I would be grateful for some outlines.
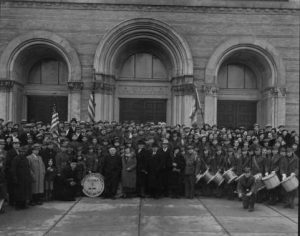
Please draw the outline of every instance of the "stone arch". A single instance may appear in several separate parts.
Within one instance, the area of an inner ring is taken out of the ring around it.
[[[0,79],[13,80],[12,76],[13,74],[14,63],[23,50],[31,46],[36,45],[43,45],[47,46],[51,48],[60,54],[64,59],[67,64],[69,73],[68,77],[68,81],[81,81],[81,66],[79,58],[76,51],[70,44],[67,40],[58,35],[51,32],[43,31],[33,31],[26,34],[21,35],[9,42],[9,43],[2,54],[0,60]]]
[[[133,19],[122,22],[116,26],[105,35],[98,46],[95,54],[94,63],[95,72],[100,74],[109,75],[114,75],[114,65],[121,49],[129,43],[135,40],[150,40],[160,45],[169,55],[169,57],[172,61],[172,77],[191,75],[193,74],[193,60],[191,52],[187,42],[173,29],[168,25],[160,21],[148,18],[139,18],[137,19]]]
[[[207,64],[205,72],[205,83],[210,84],[217,84],[217,77],[218,71],[223,62],[234,53],[240,50],[249,50],[254,52],[258,55],[262,57],[271,69],[272,77],[271,75],[272,82],[272,86],[285,87],[286,83],[286,79],[285,70],[284,66],[283,61],[276,49],[269,43],[263,40],[259,40],[253,37],[243,37],[231,39],[221,44],[217,48],[211,56]]]
[[[257,77],[260,81],[262,86],[258,89],[259,94],[257,98],[257,122],[262,125],[269,123],[273,126],[277,126],[281,124],[285,124],[285,111],[286,81],[285,67],[281,57],[275,48],[269,43],[263,40],[259,40],[253,37],[242,37],[240,38],[235,38],[227,41],[218,46],[208,61],[205,72],[205,82],[206,86],[205,103],[205,121],[210,124],[216,124],[217,120],[217,103],[218,97],[221,93],[218,90],[218,82],[217,80],[219,69],[223,63],[229,61],[233,58],[237,61],[243,58],[247,59],[242,62],[257,69],[262,75]],[[236,95],[232,94],[232,98],[237,99]]]

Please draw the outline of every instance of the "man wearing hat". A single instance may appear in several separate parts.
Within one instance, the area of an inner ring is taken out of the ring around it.
[[[122,160],[120,156],[117,152],[116,148],[112,146],[112,147],[109,148],[109,155],[104,157],[101,172],[105,179],[105,184],[104,197],[106,198],[110,198],[115,199],[115,196],[117,192],[118,185],[120,181],[121,177],[122,164]]]
[[[73,134],[76,133],[76,129],[77,121],[75,118],[72,118],[70,122],[70,126],[68,130],[67,131],[67,136],[71,142]]]
[[[13,189],[14,184],[12,180],[12,164],[15,157],[19,155],[20,142],[19,141],[17,138],[14,138],[12,142],[12,149],[11,149],[7,152],[5,168],[5,173],[7,184],[7,189],[9,196],[9,205],[13,206],[15,203],[15,202],[14,195],[15,197],[14,191],[14,187]]]
[[[136,190],[137,188],[137,194],[141,197],[145,197],[145,196],[147,189],[147,179],[148,169],[147,171],[148,164],[148,160],[150,153],[145,148],[146,143],[142,140],[139,140],[137,144],[138,148],[136,153],[137,165],[136,169],[137,179],[136,183],[137,185]]]
[[[151,155],[149,155],[148,162],[148,173],[147,178],[148,176],[148,188],[150,196],[154,198],[158,198],[161,197],[163,189],[163,181],[165,168],[165,164],[164,160],[160,154],[159,152],[159,148],[158,144],[154,142],[152,145]]]
[[[13,159],[11,167],[11,174],[10,178],[11,180],[14,193],[14,198],[13,198],[15,205],[16,209],[23,209],[27,208],[28,203],[31,198],[31,185],[33,180],[32,179],[31,171],[29,163],[29,161],[26,156],[27,149],[24,147],[20,147],[22,148],[18,148],[18,155]]]
[[[280,173],[280,156],[278,152],[278,147],[274,146],[272,149],[272,152],[270,157],[266,163],[266,167],[265,172],[266,170],[265,176],[267,176],[272,173],[272,174],[274,173],[278,176],[279,180],[281,178]],[[273,205],[277,205],[275,204],[279,201],[279,197],[281,186],[278,186],[274,188],[269,190],[268,191],[268,204]]]
[[[239,198],[242,198],[243,204],[243,208],[248,210],[250,212],[254,211],[255,197],[256,197],[255,188],[255,180],[254,176],[251,175],[251,171],[249,167],[246,167],[244,170],[244,175],[239,179],[237,187]]]
[[[42,205],[43,196],[44,192],[44,184],[45,170],[45,166],[41,156],[39,154],[41,147],[39,144],[34,144],[32,147],[32,154],[27,157],[29,161],[29,164],[33,178],[32,189],[32,196],[31,205]]]
[[[286,157],[282,159],[281,167],[282,175],[283,176],[282,179],[283,181],[287,179],[286,178],[290,177],[295,176],[298,178],[299,178],[299,159],[295,155],[292,148],[287,148],[286,155]],[[293,209],[294,207],[294,201],[297,194],[297,189],[294,190],[289,192],[285,192],[286,198],[286,203],[284,207]]]
[[[193,149],[193,147],[192,145],[188,145],[187,148],[187,150],[184,155],[185,164],[184,175],[184,179],[185,197],[190,199],[194,198],[195,190],[195,178],[196,168],[197,158],[196,154]]]
[[[171,177],[172,169],[172,156],[171,151],[169,147],[169,143],[167,139],[163,139],[162,143],[162,147],[159,151],[159,155],[163,162],[164,162],[163,167],[162,173],[163,187],[163,193],[166,198],[169,194],[169,178]]]

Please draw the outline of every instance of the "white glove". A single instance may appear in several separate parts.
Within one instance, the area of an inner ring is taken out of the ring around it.
[[[239,193],[238,196],[240,198],[242,198],[242,193]]]
[[[269,173],[267,172],[266,171],[265,176],[268,176]]]
[[[282,180],[285,180],[286,178],[286,174],[282,174]]]
[[[245,195],[247,196],[251,196],[252,194],[252,192],[250,192]]]
[[[272,171],[271,174],[275,174],[275,171]]]
[[[295,176],[296,175],[293,171],[291,174],[291,176]]]

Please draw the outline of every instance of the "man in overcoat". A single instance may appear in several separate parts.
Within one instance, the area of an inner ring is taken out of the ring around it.
[[[15,205],[16,209],[25,209],[31,198],[31,193],[32,181],[33,181],[30,168],[29,161],[26,156],[27,149],[26,147],[22,147],[18,150],[19,154],[13,159],[11,167],[11,178],[13,185]]]
[[[46,172],[44,163],[41,156],[39,154],[40,149],[40,145],[38,144],[34,144],[33,147],[32,154],[28,156],[27,157],[29,161],[30,168],[33,179],[32,188],[32,198],[31,205],[37,205],[35,204],[41,205],[43,200],[44,188],[44,182],[45,174]]]

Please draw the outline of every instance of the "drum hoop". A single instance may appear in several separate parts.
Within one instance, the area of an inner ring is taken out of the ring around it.
[[[296,176],[290,176],[288,177],[284,180],[281,181],[281,183],[285,183],[285,182],[293,179],[294,177],[297,181],[298,180]]]

